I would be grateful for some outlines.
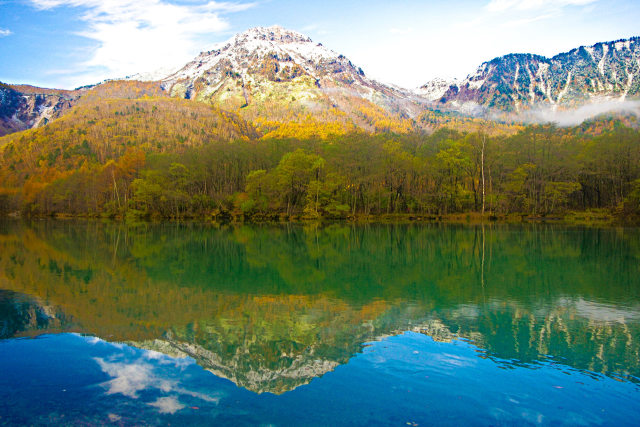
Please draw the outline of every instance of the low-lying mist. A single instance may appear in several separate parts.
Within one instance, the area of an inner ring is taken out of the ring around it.
[[[632,114],[640,118],[640,101],[630,101],[608,100],[595,102],[572,109],[562,110],[551,107],[540,108],[528,111],[519,115],[521,120],[527,123],[554,123],[562,127],[578,126],[585,121],[596,117],[600,115],[612,113],[623,114]]]

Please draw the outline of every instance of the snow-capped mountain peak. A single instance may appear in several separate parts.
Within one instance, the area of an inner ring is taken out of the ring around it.
[[[263,106],[269,105],[270,112],[279,109],[284,112],[293,109],[301,113],[324,111],[339,109],[353,111],[362,107],[357,99],[372,103],[389,110],[406,112],[405,101],[410,98],[410,94],[367,78],[362,70],[354,65],[344,56],[298,32],[285,29],[279,26],[252,28],[229,39],[200,54],[196,58],[174,73],[161,79],[162,87],[173,96],[197,100],[222,106],[228,109],[241,109],[246,111],[264,111]]]
[[[288,30],[278,25],[267,27],[257,27],[251,28],[241,33],[236,34],[228,41],[221,44],[222,45],[227,44],[229,41],[234,40],[244,42],[248,40],[253,40],[268,41],[282,43],[298,43],[313,42],[310,38],[298,32],[292,30]]]
[[[280,69],[291,68],[294,64],[300,66],[306,72],[314,76],[318,63],[323,62],[344,59],[340,54],[326,48],[321,43],[315,43],[308,37],[297,32],[285,29],[279,26],[270,27],[255,27],[234,36],[226,42],[220,43],[211,50],[200,53],[194,60],[178,71],[162,79],[164,81],[174,81],[198,78],[214,70],[220,65],[244,76],[250,71],[255,62],[267,57],[277,61]]]

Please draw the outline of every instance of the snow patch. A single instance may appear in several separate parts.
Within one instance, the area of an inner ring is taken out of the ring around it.
[[[292,62],[300,66],[312,76],[315,70],[315,66],[318,62],[339,60],[340,55],[319,43],[315,43],[309,38],[297,32],[286,30],[278,26],[272,27],[257,27],[236,35],[227,41],[217,45],[211,51],[203,52],[191,62],[176,72],[166,77],[165,81],[193,80],[211,71],[223,61],[227,62],[233,70],[244,70],[249,63],[254,59],[263,57],[268,54],[272,54],[279,59],[290,58]],[[280,67],[285,64],[281,60]]]
[[[468,82],[468,86],[473,89],[476,90],[480,89],[482,87],[486,80],[484,79],[481,80],[471,81]]]
[[[627,84],[624,92],[620,99],[621,101],[625,101],[626,97],[628,93],[631,88],[633,82],[634,76],[634,74],[629,72]]]
[[[615,46],[616,51],[619,51],[623,49],[624,48],[629,49],[630,47],[630,41],[628,41],[630,40],[617,42],[616,41]]]
[[[430,101],[435,101],[443,97],[452,85],[455,85],[455,81],[448,81],[441,78],[435,78],[426,84],[417,89],[416,93],[422,97]]]
[[[595,61],[594,52],[594,47],[585,47],[585,50],[590,54],[591,58]]]
[[[600,60],[598,64],[598,69],[600,73],[600,74],[604,76],[604,69],[605,59],[608,52],[608,45],[604,44],[602,45],[603,51],[602,57]]]
[[[569,88],[570,82],[571,82],[572,74],[569,70],[567,80],[565,86],[560,92],[558,95],[557,102],[560,103],[562,99],[566,94]]]
[[[125,78],[125,80],[138,81],[160,81],[179,70],[182,66],[181,64],[180,66],[164,67],[151,71],[143,72],[132,75]]]
[[[541,77],[542,78],[544,74],[546,74],[549,68],[549,64],[547,63],[540,63],[539,66],[538,70],[536,74],[537,77]]]

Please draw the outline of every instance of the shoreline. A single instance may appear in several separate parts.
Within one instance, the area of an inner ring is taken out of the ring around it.
[[[149,223],[174,222],[196,222],[214,224],[302,224],[325,223],[362,224],[468,224],[472,225],[487,224],[550,224],[592,226],[619,226],[640,227],[640,218],[620,217],[609,211],[604,210],[572,211],[561,214],[543,215],[514,213],[506,214],[482,214],[475,212],[435,215],[423,214],[394,214],[368,215],[360,214],[343,218],[315,217],[300,215],[289,215],[275,214],[270,216],[258,215],[251,216],[223,214],[219,215],[172,217],[137,217],[124,215],[81,215],[62,213],[51,215],[22,215],[18,213],[14,213],[0,217],[7,219],[46,219],[69,220],[78,219]]]

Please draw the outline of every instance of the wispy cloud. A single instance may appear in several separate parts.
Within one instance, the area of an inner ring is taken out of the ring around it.
[[[5,37],[11,35],[12,33],[13,32],[8,29],[6,29],[0,28],[0,37]]]
[[[490,0],[486,7],[489,11],[498,12],[502,12],[512,10],[530,11],[535,10],[550,9],[548,8],[559,9],[569,6],[585,6],[596,2],[600,0]]]
[[[34,7],[41,10],[63,7],[80,8],[82,12],[80,19],[86,24],[86,28],[77,35],[96,41],[96,47],[77,65],[80,73],[92,77],[103,73],[105,77],[121,77],[127,75],[185,63],[206,46],[202,46],[202,38],[228,30],[230,26],[224,15],[230,13],[243,11],[252,7],[253,3],[228,2],[184,3],[176,4],[165,0],[29,0]]]
[[[529,17],[508,21],[503,24],[504,27],[518,27],[540,21],[552,18],[556,15],[549,13],[545,14]]]

